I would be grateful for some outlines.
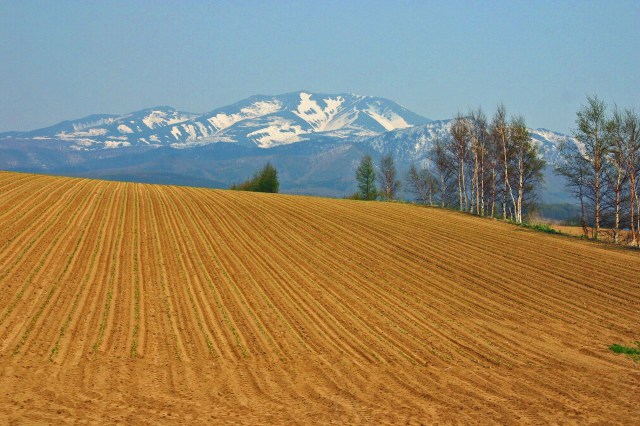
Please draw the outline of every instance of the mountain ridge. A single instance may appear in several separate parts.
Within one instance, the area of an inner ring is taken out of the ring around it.
[[[248,145],[254,144],[262,148],[298,142],[319,133],[326,133],[333,137],[343,138],[378,134],[382,132],[427,123],[431,121],[385,98],[352,94],[329,94],[298,91],[279,95],[255,95],[227,106],[216,108],[204,114],[179,111],[169,106],[153,107],[121,115],[105,114],[95,114],[76,120],[68,120],[40,129],[24,132],[7,132],[0,135],[5,137],[60,139],[75,142],[76,148],[82,150],[122,147],[138,145],[184,147],[219,142],[233,142]]]
[[[298,91],[280,95],[254,95],[231,105],[200,114],[181,111],[169,106],[153,107],[122,115],[95,114],[27,132],[6,132],[0,135],[0,169],[122,180],[217,187],[226,187],[245,178],[266,161],[272,161],[283,178],[281,188],[285,192],[332,196],[341,196],[355,191],[354,172],[363,154],[371,154],[375,160],[386,154],[394,154],[400,175],[412,164],[430,166],[430,151],[435,137],[447,137],[452,119],[432,120],[414,113],[390,100],[373,96],[349,94],[323,94]],[[560,160],[558,146],[562,141],[571,140],[571,136],[541,128],[529,129],[533,142],[540,145],[543,156],[549,165],[546,173],[548,185],[542,196],[547,202],[567,201],[562,182],[552,173],[553,166]]]

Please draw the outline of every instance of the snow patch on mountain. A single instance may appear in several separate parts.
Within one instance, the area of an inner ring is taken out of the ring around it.
[[[277,100],[271,101],[259,101],[250,106],[242,108],[238,113],[227,114],[225,113],[219,113],[214,116],[207,119],[208,122],[215,126],[217,130],[223,130],[242,120],[250,119],[274,113],[281,110],[282,106],[281,102]]]
[[[560,145],[564,143],[572,143],[580,148],[581,144],[574,138],[568,135],[567,135],[541,128],[536,129],[529,129],[531,138],[540,148],[545,158],[549,164],[556,164],[561,160],[560,149]]]
[[[306,133],[300,125],[295,125],[293,121],[277,117],[273,117],[270,122],[269,126],[247,134],[248,137],[254,139],[260,148],[269,148],[275,146],[297,142],[301,140],[300,135]]]
[[[133,130],[129,127],[123,124],[120,124],[117,129],[122,133],[126,133],[130,134],[133,133]]]
[[[168,111],[160,109],[152,110],[152,111],[142,119],[142,121],[148,129],[153,129],[158,127],[162,127],[179,123],[186,121],[192,118],[194,118],[194,114],[189,114],[181,113],[177,111]]]
[[[105,142],[105,148],[107,149],[111,149],[123,147],[131,146],[130,142],[126,141],[115,141],[109,140]]]
[[[180,140],[182,134],[180,130],[177,126],[173,126],[171,130],[171,134],[173,135],[176,140]]]
[[[311,99],[312,94],[301,92],[300,95],[300,101],[294,114],[295,114],[305,121],[310,124],[313,130],[320,132],[327,130],[327,125],[339,111],[339,107],[344,103],[344,99],[342,96],[338,96],[334,99],[330,97],[323,100],[326,106],[323,109],[315,100]]]
[[[107,134],[107,130],[103,128],[90,128],[86,130],[79,130],[71,132],[62,131],[62,132],[55,134],[55,136],[61,139],[66,140],[70,140],[86,138],[104,136]],[[41,137],[43,139],[50,138],[52,137]]]
[[[117,118],[105,118],[101,119],[86,121],[73,123],[72,126],[73,132],[81,132],[87,129],[91,129],[96,127],[110,124],[114,122]]]
[[[411,127],[402,117],[393,111],[387,108],[381,107],[380,102],[376,102],[363,111],[379,123],[388,131],[410,127]]]

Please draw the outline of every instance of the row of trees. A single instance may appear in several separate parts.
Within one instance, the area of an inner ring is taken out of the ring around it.
[[[483,216],[501,216],[521,223],[525,213],[535,200],[537,190],[542,182],[545,163],[531,139],[523,117],[519,116],[508,119],[504,105],[499,105],[490,123],[482,109],[474,110],[465,116],[458,114],[453,120],[449,134],[435,140],[429,156],[429,162],[420,168],[412,164],[407,177],[407,188],[419,202],[456,208]],[[381,161],[377,176],[381,189],[382,198],[394,199],[400,184],[397,180],[392,156],[386,155]],[[370,156],[366,155],[356,173],[360,197],[366,199],[376,199],[374,166]]]
[[[467,116],[457,115],[452,124],[449,138],[436,141],[432,158],[439,179],[442,205],[452,204],[446,195],[453,188],[457,188],[458,209],[484,216],[495,216],[499,214],[504,218],[509,218],[521,224],[524,214],[534,202],[540,185],[543,181],[543,170],[546,164],[538,151],[538,147],[532,141],[523,116],[515,116],[508,120],[505,106],[499,105],[490,122],[480,108]]]
[[[631,109],[621,110],[615,106],[610,114],[604,102],[596,96],[587,97],[587,103],[578,111],[576,120],[577,128],[573,135],[578,144],[567,143],[561,146],[562,163],[557,168],[557,172],[566,178],[569,191],[576,196],[580,204],[582,230],[588,237],[588,225],[593,227],[593,238],[597,240],[602,227],[609,226],[613,228],[613,238],[616,243],[620,241],[620,227],[628,225],[630,242],[635,245],[639,244],[638,232],[640,228],[640,202],[638,182],[640,175],[640,120],[638,114]]]

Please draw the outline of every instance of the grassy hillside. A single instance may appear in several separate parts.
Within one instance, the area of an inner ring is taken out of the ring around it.
[[[275,423],[290,422],[391,423],[443,421],[519,423],[636,421],[639,403],[640,363],[609,351],[608,345],[640,340],[640,255],[636,252],[518,228],[500,222],[442,210],[405,205],[88,180],[0,172],[0,395],[0,418],[24,422],[72,421],[76,418],[108,422],[208,422]]]

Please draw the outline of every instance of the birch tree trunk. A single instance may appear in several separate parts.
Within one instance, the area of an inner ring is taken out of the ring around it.
[[[634,219],[635,211],[635,198],[636,178],[634,173],[631,173],[630,178],[630,221],[631,245],[637,245],[638,241],[635,223]]]

